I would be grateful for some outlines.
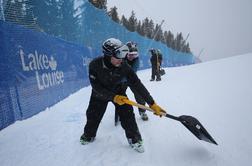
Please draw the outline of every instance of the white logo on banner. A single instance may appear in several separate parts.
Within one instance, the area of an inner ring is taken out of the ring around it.
[[[58,71],[57,68],[57,62],[52,55],[49,59],[46,54],[38,54],[37,50],[36,52],[36,49],[34,53],[29,53],[26,57],[24,52],[21,48],[19,51],[19,54],[21,59],[22,67],[23,71],[27,72],[34,71],[35,73],[36,78],[39,91],[40,90],[44,90],[42,89],[48,88],[53,86],[62,84],[64,81],[64,75],[63,71]]]

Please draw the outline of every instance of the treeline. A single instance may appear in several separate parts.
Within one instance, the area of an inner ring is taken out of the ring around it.
[[[75,0],[3,0],[3,6],[4,20],[9,22],[13,22],[27,27],[33,29],[58,37],[62,38],[68,41],[77,42],[81,43],[82,39],[81,32],[82,26],[82,14],[85,12],[78,12],[81,14],[77,14],[77,10],[85,10],[83,6],[81,6],[76,10],[74,6]]]
[[[62,38],[68,41],[83,43],[83,35],[85,32],[87,21],[93,18],[87,18],[87,13],[90,12],[85,3],[87,0],[82,0],[82,5],[77,8],[75,6],[75,0],[3,0],[0,9],[0,14],[4,14],[0,18],[10,22],[14,22],[21,25],[41,31],[54,36]],[[189,43],[187,43],[181,32],[175,36],[171,31],[163,31],[160,25],[154,23],[152,19],[146,18],[140,21],[136,17],[133,10],[129,19],[124,16],[119,18],[116,6],[107,11],[107,0],[88,0],[96,7],[105,10],[111,18],[113,20],[119,24],[123,25],[127,29],[132,32],[136,32],[142,36],[159,41],[165,44],[169,47],[175,50],[183,52],[190,53]],[[78,1],[81,3],[81,0]]]
[[[138,20],[134,11],[132,11],[130,17],[126,18],[123,14],[121,18],[119,18],[117,10],[117,7],[113,7],[108,10],[107,7],[107,1],[105,0],[89,0],[94,6],[100,9],[105,9],[112,20],[122,25],[127,29],[132,32],[136,32],[142,36],[158,41],[159,41],[165,44],[169,47],[175,50],[182,52],[191,53],[190,47],[189,44],[183,36],[182,33],[179,33],[175,36],[170,30],[166,31],[168,30],[163,31],[161,25],[162,24],[155,24],[153,20],[147,17],[143,20]]]

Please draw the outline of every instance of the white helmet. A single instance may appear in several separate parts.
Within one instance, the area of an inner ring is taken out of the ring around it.
[[[112,56],[116,58],[121,59],[125,58],[129,51],[129,50],[128,46],[124,45],[119,39],[111,38],[108,39],[104,41],[102,46],[103,54],[106,56]]]

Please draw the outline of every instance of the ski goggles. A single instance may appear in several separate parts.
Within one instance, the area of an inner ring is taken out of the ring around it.
[[[115,50],[114,53],[113,57],[117,58],[118,59],[124,59],[127,55],[129,53],[129,49],[128,46],[124,45],[120,47]]]
[[[127,58],[130,59],[134,59],[138,57],[139,55],[137,51],[132,51],[134,52],[130,52],[127,54]]]

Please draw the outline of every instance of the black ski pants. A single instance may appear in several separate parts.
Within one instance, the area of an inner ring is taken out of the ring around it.
[[[155,79],[155,77],[156,75],[156,79],[160,79],[161,78],[160,73],[159,69],[160,71],[159,67],[156,66],[158,65],[152,65],[152,72],[151,77],[154,81]]]
[[[100,123],[106,110],[108,103],[108,101],[104,101],[99,99],[93,95],[91,95],[91,96],[88,108],[86,112],[87,121],[85,126],[84,129],[84,135],[88,137],[96,137],[97,131]],[[121,122],[121,125],[125,131],[126,137],[134,142],[141,140],[142,140],[141,135],[138,128],[132,106],[127,104],[122,105],[114,104],[116,108],[115,110],[117,111]]]

